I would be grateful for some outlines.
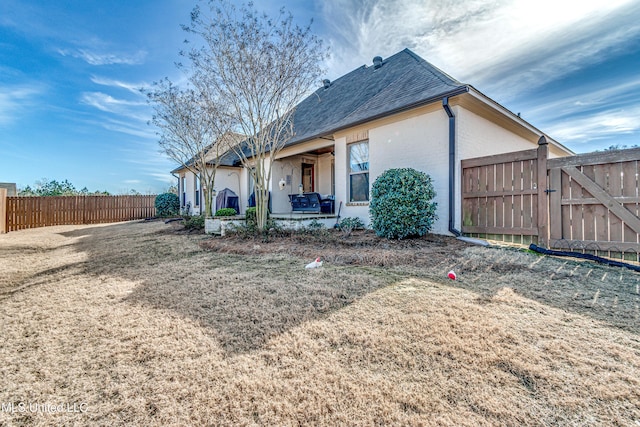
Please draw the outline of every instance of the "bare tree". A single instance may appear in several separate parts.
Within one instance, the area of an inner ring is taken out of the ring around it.
[[[232,149],[242,139],[236,134],[231,132],[232,120],[218,100],[214,99],[210,92],[203,92],[192,86],[182,90],[166,78],[153,84],[153,89],[145,91],[154,109],[154,113],[151,122],[160,129],[160,138],[159,145],[165,154],[194,174],[201,184],[206,217],[211,217],[213,213],[213,203],[215,179],[220,157]]]
[[[283,9],[274,17],[259,13],[252,3],[238,7],[226,0],[212,0],[206,3],[209,13],[203,13],[197,5],[192,12],[190,26],[184,26],[185,31],[200,37],[204,45],[192,49],[186,54],[191,62],[194,81],[216,94],[229,108],[229,112],[237,122],[238,130],[248,137],[243,144],[235,148],[236,153],[253,178],[255,191],[257,221],[259,229],[264,230],[267,221],[269,189],[273,161],[284,146],[294,135],[295,106],[309,93],[309,89],[318,81],[321,71],[320,64],[326,56],[320,40],[311,33],[310,25],[302,28],[294,24],[292,15]]]

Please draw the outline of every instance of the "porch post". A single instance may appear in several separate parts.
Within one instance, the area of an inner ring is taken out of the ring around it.
[[[548,208],[549,206],[547,188],[547,170],[548,148],[548,142],[543,134],[538,141],[537,158],[537,210],[538,245],[541,247],[547,248],[548,240],[548,228],[549,216]]]

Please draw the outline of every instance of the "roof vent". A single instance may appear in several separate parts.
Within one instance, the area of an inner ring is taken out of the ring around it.
[[[383,64],[383,60],[381,56],[377,56],[373,58],[374,69],[376,69],[380,68]]]
[[[331,81],[329,79],[325,79],[321,82],[323,83],[324,89],[328,89],[330,87],[331,83]]]

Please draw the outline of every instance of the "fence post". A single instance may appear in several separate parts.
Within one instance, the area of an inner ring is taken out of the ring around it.
[[[3,234],[7,232],[7,194],[8,192],[6,188],[0,188],[0,234]]]
[[[546,248],[548,243],[548,227],[549,217],[548,208],[549,206],[547,188],[547,170],[548,148],[548,142],[543,134],[538,141],[537,158],[537,202],[538,200],[537,207],[538,213],[537,217],[538,239],[538,245]]]

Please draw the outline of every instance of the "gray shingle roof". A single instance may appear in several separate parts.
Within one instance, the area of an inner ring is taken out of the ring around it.
[[[361,67],[333,81],[327,89],[321,87],[297,106],[294,118],[295,135],[287,145],[291,145],[320,136],[330,134],[341,129],[420,105],[427,104],[448,94],[466,91],[466,86],[449,76],[408,49],[404,50],[384,60],[382,66],[376,70],[373,65]]]
[[[373,65],[364,65],[333,81],[328,88],[321,87],[295,107],[294,128],[295,135],[285,146],[293,145],[322,136],[330,136],[336,131],[391,114],[433,102],[442,98],[467,91],[468,87],[449,76],[408,49],[404,49],[383,61],[382,66],[376,69]],[[231,165],[233,156],[225,156],[225,163]]]

